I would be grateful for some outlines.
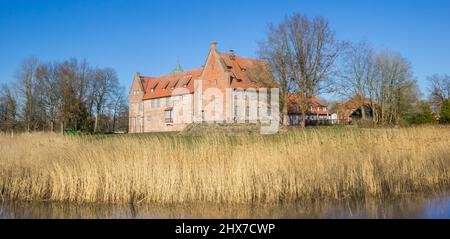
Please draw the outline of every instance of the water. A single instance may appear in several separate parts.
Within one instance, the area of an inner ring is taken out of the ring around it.
[[[445,195],[425,196],[407,196],[393,200],[342,201],[324,201],[303,204],[299,203],[274,206],[222,205],[213,205],[209,204],[195,205],[162,206],[152,205],[141,205],[137,206],[127,205],[72,204],[66,203],[31,202],[6,202],[0,203],[0,218],[125,218],[160,218],[164,219],[169,218],[290,218],[407,218],[450,219],[450,194]]]

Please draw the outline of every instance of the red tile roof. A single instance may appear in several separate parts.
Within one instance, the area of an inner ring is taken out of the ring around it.
[[[265,69],[265,63],[262,61],[254,59],[241,57],[233,54],[220,52],[220,55],[231,75],[234,78],[231,83],[231,88],[242,88],[257,87],[250,81],[249,77],[248,70],[257,66],[261,66]]]
[[[351,99],[344,103],[344,107],[351,110],[356,109],[360,107],[358,102],[362,101],[359,99],[362,99],[355,96],[351,98]],[[361,103],[366,106],[371,106],[372,102],[370,99],[366,98],[361,102]]]
[[[193,70],[187,71],[180,73],[172,74],[156,77],[149,77],[141,76],[141,79],[145,92],[143,99],[150,99],[168,97],[172,95],[174,89],[185,88],[192,94],[194,91],[194,80],[199,79],[203,72],[204,68],[198,68]],[[252,87],[256,87],[250,80],[247,71],[255,66],[264,64],[264,62],[258,60],[236,56],[232,56],[231,54],[219,52],[219,55],[227,70],[233,78],[231,85],[232,88],[239,88],[246,89]]]
[[[307,114],[318,115],[330,115],[332,114],[330,110],[326,109],[327,110],[317,110],[317,108],[313,108],[312,110],[310,109],[306,112]]]
[[[310,100],[310,104],[315,107],[320,106],[320,107],[324,107],[328,105],[323,101],[318,98],[319,97],[313,96],[312,96]],[[288,97],[290,102],[293,103],[297,102],[299,97],[298,94],[292,93],[290,93]]]
[[[318,107],[322,108],[327,106],[327,104],[316,96],[312,96],[310,100],[310,106],[307,112],[306,111],[307,114],[322,115],[329,115],[332,113],[328,109],[324,110],[323,109],[317,110]],[[296,94],[291,93],[293,94],[289,94],[288,98],[289,98],[288,112],[291,113],[300,113],[297,106],[299,96]]]
[[[143,99],[149,99],[167,97],[171,96],[174,90],[175,89],[186,88],[190,93],[194,93],[194,80],[199,79],[203,71],[203,68],[198,68],[193,70],[187,71],[181,73],[173,74],[157,77],[141,77],[141,78],[145,92]]]

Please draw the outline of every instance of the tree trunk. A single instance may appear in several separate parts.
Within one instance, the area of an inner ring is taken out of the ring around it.
[[[95,117],[94,132],[95,134],[97,132],[98,126],[98,120],[99,122],[98,116],[99,118],[98,112]]]
[[[116,112],[114,112],[113,117],[113,124],[112,128],[113,132],[115,132],[116,120]]]
[[[288,98],[286,93],[283,97],[282,114],[282,123],[284,126],[288,126],[289,125],[288,118],[288,100],[287,102]]]
[[[373,102],[371,106],[373,121],[372,119],[373,123],[373,126],[376,127],[378,126],[379,122],[379,113],[377,108],[375,108],[377,107],[373,105]]]
[[[362,104],[361,109],[361,119],[364,121],[366,118],[365,108],[364,104]]]
[[[306,128],[306,115],[305,110],[301,110],[301,125],[300,123],[301,128]]]
[[[62,135],[64,135],[64,121],[61,121],[60,124],[60,130]]]

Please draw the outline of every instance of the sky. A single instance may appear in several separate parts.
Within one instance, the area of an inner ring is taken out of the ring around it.
[[[178,1],[123,0],[0,0],[0,83],[13,82],[20,62],[30,56],[35,56],[44,62],[59,61],[71,58],[86,59],[92,66],[113,67],[117,71],[120,83],[128,88],[136,71],[149,77],[167,74],[175,68],[178,57],[182,66],[186,70],[203,66],[211,42],[217,40],[219,51],[227,51],[233,49],[240,56],[257,57],[258,43],[265,38],[269,23],[276,24],[295,12],[303,13],[310,17],[319,15],[328,19],[337,39],[355,42],[365,39],[371,43],[375,49],[389,49],[400,53],[412,63],[414,75],[425,95],[429,87],[425,77],[434,74],[450,74],[450,1],[446,0],[280,0],[207,0]]]

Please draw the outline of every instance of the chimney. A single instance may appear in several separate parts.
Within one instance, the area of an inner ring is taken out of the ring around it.
[[[217,42],[211,42],[211,48],[212,50],[216,50],[217,48]]]
[[[229,53],[231,61],[232,60],[236,59],[235,58],[235,54],[234,50],[230,50]]]

